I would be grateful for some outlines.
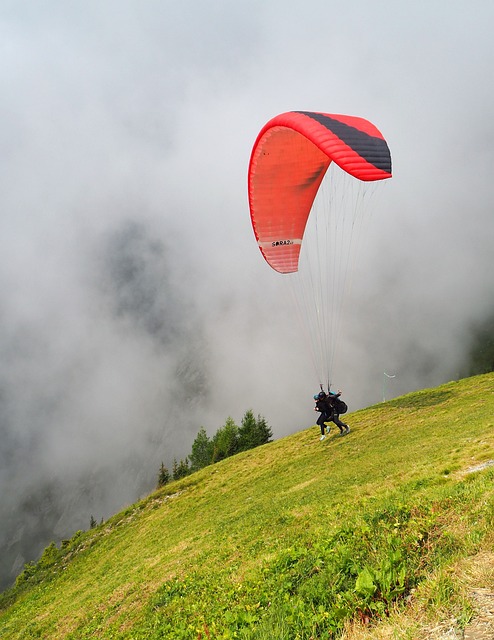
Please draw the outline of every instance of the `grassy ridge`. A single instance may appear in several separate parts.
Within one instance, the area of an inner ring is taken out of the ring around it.
[[[412,394],[348,415],[353,432],[343,439],[333,435],[321,443],[314,427],[226,460],[169,485],[87,533],[77,535],[61,549],[50,548],[37,566],[28,569],[11,592],[5,594],[0,619],[0,638],[248,638],[295,639],[357,637],[364,624],[366,637],[379,637],[380,629],[395,625],[399,637],[412,638],[427,620],[453,618],[460,627],[472,613],[466,592],[469,563],[494,551],[492,528],[494,517],[493,467],[467,474],[468,468],[494,459],[494,374],[488,374]]]

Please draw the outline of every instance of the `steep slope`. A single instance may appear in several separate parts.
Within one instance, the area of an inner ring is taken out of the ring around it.
[[[308,638],[357,637],[363,624],[367,638],[389,624],[398,625],[410,639],[425,619],[452,620],[458,629],[473,615],[468,594],[469,564],[494,551],[492,528],[494,517],[494,427],[494,374],[487,374],[412,394],[348,415],[352,433],[342,438],[333,435],[321,443],[314,427],[226,460],[163,488],[91,531],[79,534],[59,548],[49,548],[36,567],[28,567],[15,589],[4,595],[0,621],[0,638]],[[487,570],[474,574],[490,580]]]

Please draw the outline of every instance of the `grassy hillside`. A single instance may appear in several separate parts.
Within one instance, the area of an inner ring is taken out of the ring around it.
[[[14,589],[4,594],[0,614],[0,637],[4,640],[34,638],[222,639],[399,638],[426,638],[429,630],[446,624],[459,630],[472,614],[469,588],[494,586],[494,467],[488,463],[494,459],[494,374],[487,374],[412,394],[347,415],[353,432],[344,438],[333,434],[321,444],[316,426],[220,462],[182,480],[170,484],[96,528],[46,550],[38,565],[27,568]]]

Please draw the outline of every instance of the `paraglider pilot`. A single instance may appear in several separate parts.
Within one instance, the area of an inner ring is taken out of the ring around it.
[[[314,398],[315,402],[316,402],[314,410],[320,413],[317,423],[320,427],[321,431],[321,441],[325,439],[327,426],[327,433],[330,434],[330,428],[329,423],[332,422],[338,426],[340,431],[340,435],[347,435],[350,431],[350,427],[339,419],[339,398],[342,393],[340,389],[336,394],[331,392],[325,393],[322,389]]]

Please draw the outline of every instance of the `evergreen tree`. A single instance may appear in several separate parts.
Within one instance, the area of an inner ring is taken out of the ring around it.
[[[164,486],[170,482],[170,474],[167,468],[165,467],[163,462],[162,461],[158,476],[158,479],[157,488],[163,487]]]
[[[248,450],[271,441],[272,431],[264,418],[259,415],[255,418],[252,410],[247,410],[242,420],[239,428],[232,418],[228,417],[223,427],[219,428],[213,438],[209,439],[204,427],[201,427],[193,443],[191,454],[179,462],[174,457],[172,473],[162,463],[159,471],[157,489],[169,483],[171,479],[178,480],[204,467],[236,454],[240,451]]]
[[[258,445],[265,444],[272,441],[273,433],[271,427],[267,423],[266,419],[259,414],[256,421],[256,425],[258,437]]]
[[[228,417],[224,426],[217,430],[212,442],[213,453],[211,461],[216,462],[225,458],[233,455],[238,452],[238,435],[239,429],[231,417]]]
[[[212,463],[213,451],[213,445],[208,437],[204,427],[201,427],[192,445],[192,451],[189,457],[191,464],[191,470],[194,471],[198,470]]]
[[[252,410],[248,410],[243,417],[241,423],[239,430],[239,450],[244,451],[253,448],[258,445],[257,428],[257,423]]]
[[[97,523],[92,514],[90,517],[90,529],[94,529],[97,525]]]
[[[262,416],[258,415],[257,419],[255,418],[252,410],[247,410],[241,422],[241,426],[239,430],[239,450],[247,450],[261,445],[271,441],[272,435],[272,431],[266,421]]]
[[[173,480],[177,480],[187,476],[191,473],[188,462],[187,458],[186,458],[178,463],[174,458],[173,476]]]

